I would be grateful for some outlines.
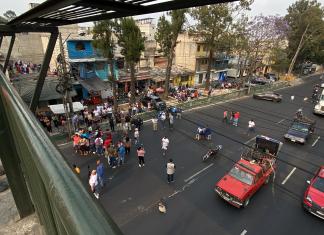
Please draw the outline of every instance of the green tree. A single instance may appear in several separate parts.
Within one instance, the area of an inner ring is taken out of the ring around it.
[[[145,39],[142,35],[141,32],[133,18],[129,17],[127,18],[121,18],[118,23],[116,29],[116,35],[118,39],[118,44],[121,48],[121,53],[125,58],[125,60],[130,69],[131,81],[131,96],[130,103],[133,104],[135,103],[135,85],[136,81],[135,72],[135,65],[140,61],[141,53],[145,49],[144,44]]]
[[[290,62],[288,57],[287,50],[279,47],[274,47],[270,55],[270,60],[274,62],[271,65],[272,69],[277,72],[280,73],[287,73],[287,70]]]
[[[285,17],[289,26],[288,37],[288,55],[291,61],[288,73],[290,73],[293,69],[295,64],[299,64],[306,60],[319,63],[323,63],[323,53],[324,47],[323,43],[324,35],[324,10],[320,3],[315,0],[300,0],[296,2],[289,6],[287,15]]]
[[[184,24],[186,22],[186,18],[185,14],[186,12],[185,8],[180,10],[174,10],[168,13],[169,16],[171,16],[171,22],[167,20],[164,15],[160,17],[157,26],[157,30],[155,35],[155,39],[160,47],[160,51],[163,55],[167,57],[167,63],[165,83],[165,91],[164,96],[167,97],[169,92],[169,84],[171,73],[172,65],[174,57],[175,48],[177,44],[177,40],[178,36],[183,30]]]
[[[7,19],[5,20],[10,21],[14,19],[15,17],[16,19],[16,13],[14,11],[10,10],[7,11],[2,15]]]
[[[110,67],[110,74],[109,78],[108,78],[112,85],[113,91],[113,97],[114,109],[116,112],[118,107],[117,100],[117,85],[114,73],[114,50],[116,46],[113,35],[115,28],[116,24],[114,21],[110,20],[102,20],[104,21],[96,22],[94,23],[93,34],[93,39],[94,39],[92,43],[95,48],[99,49],[99,50],[105,58],[108,58]]]
[[[208,89],[210,85],[210,76],[214,55],[216,53],[228,52],[231,50],[230,46],[233,42],[232,32],[234,25],[234,21],[236,17],[240,15],[241,12],[248,9],[252,2],[251,0],[242,0],[237,4],[225,3],[192,8],[191,15],[196,22],[192,30],[197,35],[197,39],[204,43],[207,47],[208,55],[208,61],[206,74],[205,81],[205,88]]]

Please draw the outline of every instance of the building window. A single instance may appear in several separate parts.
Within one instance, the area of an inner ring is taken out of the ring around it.
[[[189,75],[181,75],[181,82],[187,82],[189,79]]]
[[[200,50],[200,45],[198,45],[197,48],[197,52],[201,51]]]
[[[77,42],[75,46],[75,49],[78,51],[84,51],[85,50],[85,46],[83,42]]]
[[[201,84],[203,80],[203,74],[199,74],[199,79],[198,83]]]
[[[203,51],[207,51],[207,46],[203,46]]]

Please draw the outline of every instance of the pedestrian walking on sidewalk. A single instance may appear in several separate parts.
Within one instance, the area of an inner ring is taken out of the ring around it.
[[[165,136],[163,137],[161,143],[162,141],[162,151],[164,157],[166,154],[166,152],[168,148],[169,143],[169,139]]]
[[[139,162],[139,167],[145,166],[144,155],[145,157],[145,151],[143,147],[141,146],[137,148],[137,154]]]
[[[255,123],[253,119],[251,119],[248,123],[248,133],[247,131],[248,137],[250,133],[255,132]]]
[[[174,164],[172,159],[169,159],[169,161],[166,166],[167,175],[167,179],[168,183],[173,182],[174,182],[174,175],[176,167],[175,164]]]

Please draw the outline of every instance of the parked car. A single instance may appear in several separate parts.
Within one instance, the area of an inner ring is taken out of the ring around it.
[[[319,98],[318,102],[315,106],[313,110],[314,115],[315,114],[324,115],[324,91],[322,91],[322,93]]]
[[[288,130],[288,132],[284,135],[285,139],[290,140],[290,141],[302,144],[305,144],[307,140],[312,134],[314,132],[315,126],[315,121],[309,119],[305,117],[300,117],[302,118],[295,118],[290,127]]]
[[[306,182],[309,184],[304,194],[303,203],[304,208],[311,213],[316,216],[322,219],[324,219],[324,165],[320,167],[315,176],[309,181]]]
[[[141,101],[144,107],[148,107],[148,103],[150,102],[151,103],[151,107],[154,109],[159,110],[165,110],[166,108],[166,104],[161,98],[157,96],[152,95],[150,96],[145,96]]]
[[[249,203],[251,198],[261,187],[263,185],[269,182],[270,178],[274,172],[276,165],[276,158],[283,144],[279,141],[265,136],[260,135],[256,137],[255,148],[249,148],[248,151],[242,153],[240,159],[226,175],[216,183],[214,190],[219,196],[232,205],[239,208],[243,206],[246,207]]]
[[[260,85],[265,85],[270,83],[269,80],[268,80],[264,78],[258,77],[259,78],[254,78],[250,80],[250,81],[245,84],[246,87]]]
[[[278,94],[279,93],[269,92],[265,92],[263,93],[257,93],[253,95],[253,98],[258,99],[267,100],[275,102],[281,102],[282,100],[282,95]]]
[[[273,73],[265,73],[264,76],[265,78],[273,81],[277,81],[280,79]]]

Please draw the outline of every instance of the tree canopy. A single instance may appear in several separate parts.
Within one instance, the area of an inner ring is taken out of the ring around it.
[[[288,46],[287,51],[289,58],[293,58],[294,55],[300,43],[301,43],[301,49],[296,59],[296,64],[299,64],[303,62],[308,60],[314,62],[323,63],[324,55],[324,10],[322,6],[318,1],[314,0],[299,0],[288,7],[288,12],[285,18],[289,26],[288,37]],[[305,31],[303,41],[301,41],[302,36]]]
[[[125,58],[126,62],[131,63],[136,63],[140,61],[141,53],[145,48],[144,47],[144,43],[145,39],[142,35],[141,32],[133,18],[129,17],[127,18],[122,18],[119,23],[116,27],[116,35],[118,39],[118,43],[121,48],[121,53]]]
[[[164,15],[160,17],[158,23],[157,27],[157,31],[155,35],[155,39],[158,43],[160,47],[159,51],[163,53],[163,55],[167,57],[168,61],[166,70],[165,89],[165,96],[168,96],[169,87],[169,83],[174,55],[175,48],[177,44],[177,40],[178,36],[183,30],[184,25],[186,21],[186,17],[185,15],[187,11],[186,9],[181,9],[179,10],[175,10],[168,12],[168,15],[171,16],[171,21],[168,21]]]

